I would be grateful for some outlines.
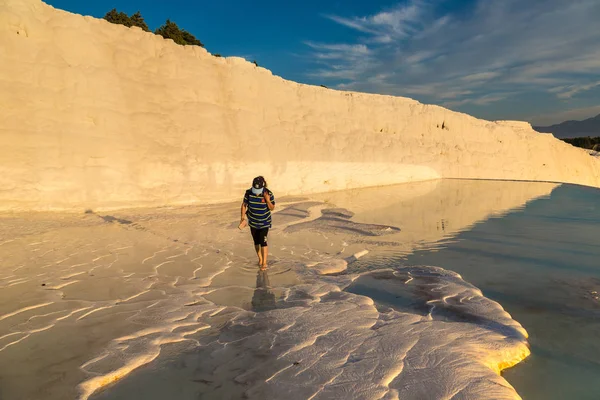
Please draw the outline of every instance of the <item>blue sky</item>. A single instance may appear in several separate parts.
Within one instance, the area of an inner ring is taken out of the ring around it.
[[[113,7],[131,14],[139,9],[152,30],[169,18],[201,40],[209,51],[227,56],[240,56],[253,60],[284,78],[311,84],[323,84],[334,88],[411,97],[425,103],[440,105],[487,119],[510,119],[525,120],[542,125],[570,119],[582,119],[600,114],[600,1],[596,0],[334,0],[265,0],[253,2],[245,0],[214,1],[70,0],[47,0],[55,7],[82,14],[101,17]]]

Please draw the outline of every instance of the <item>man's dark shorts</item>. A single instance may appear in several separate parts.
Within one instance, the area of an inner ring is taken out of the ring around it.
[[[254,228],[250,228],[250,229],[254,242],[255,245],[266,246],[264,247],[268,246],[267,241],[267,237],[269,229],[269,228],[258,229]]]

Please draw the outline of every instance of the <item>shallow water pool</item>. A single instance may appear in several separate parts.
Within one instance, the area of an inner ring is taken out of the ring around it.
[[[466,388],[468,398],[514,399],[518,395],[494,372],[503,361],[511,365],[526,356],[525,327],[533,355],[502,374],[525,399],[599,399],[600,348],[596,341],[600,332],[600,191],[576,186],[524,182],[439,180],[386,187],[344,191],[302,198],[280,198],[271,236],[269,273],[258,273],[249,233],[236,228],[240,205],[123,210],[110,213],[0,215],[0,338],[2,398],[94,399],[165,398],[340,398],[340,393],[353,393],[347,397],[450,398]]]
[[[549,195],[468,226],[463,226],[440,240],[421,244],[422,248],[410,253],[381,254],[370,260],[361,260],[352,267],[357,270],[405,265],[435,265],[460,273],[464,279],[481,289],[486,297],[496,300],[528,331],[532,355],[522,363],[504,372],[504,376],[524,399],[600,399],[600,300],[600,190],[570,185],[562,185],[553,189]],[[447,216],[440,212],[438,224],[452,227],[457,216],[450,206]],[[488,189],[511,190],[509,182],[488,182]],[[511,183],[517,191],[528,183]],[[369,216],[367,211],[358,217],[368,222]],[[388,208],[401,210],[402,204]]]

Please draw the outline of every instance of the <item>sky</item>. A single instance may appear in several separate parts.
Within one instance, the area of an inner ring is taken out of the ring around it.
[[[169,18],[201,40],[209,52],[229,56],[241,56],[271,70],[275,74],[294,81],[339,89],[409,97],[427,104],[435,104],[489,120],[525,120],[537,125],[548,125],[572,119],[583,119],[600,114],[600,0],[285,0],[171,1],[125,0],[45,0],[54,7],[100,18],[113,8],[131,14],[139,10],[153,31]]]

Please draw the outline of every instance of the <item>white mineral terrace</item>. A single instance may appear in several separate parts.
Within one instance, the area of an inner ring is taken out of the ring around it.
[[[529,354],[526,331],[497,304],[453,272],[432,266],[410,266],[372,271],[347,268],[358,260],[368,266],[369,258],[389,252],[408,253],[454,235],[477,222],[512,210],[552,192],[555,184],[448,180],[327,194],[328,198],[279,198],[270,239],[271,257],[268,272],[259,274],[248,231],[237,230],[239,203],[200,207],[175,207],[83,213],[8,213],[0,215],[0,367],[3,398],[54,399],[199,398],[286,398],[293,399],[358,398],[362,399],[475,398],[513,399],[519,396],[498,372],[521,361]],[[409,299],[403,307],[378,303],[367,295],[368,291]],[[377,219],[385,214],[394,215],[386,225]]]
[[[75,210],[193,204],[236,200],[254,176],[265,175],[280,194],[304,194],[442,178],[499,179],[562,182],[600,187],[600,159],[546,134],[534,132],[528,123],[505,121],[490,122],[405,98],[338,91],[296,83],[272,75],[270,71],[236,57],[215,57],[199,46],[181,46],[152,33],[57,10],[38,0],[1,0],[0,15],[0,210]]]

